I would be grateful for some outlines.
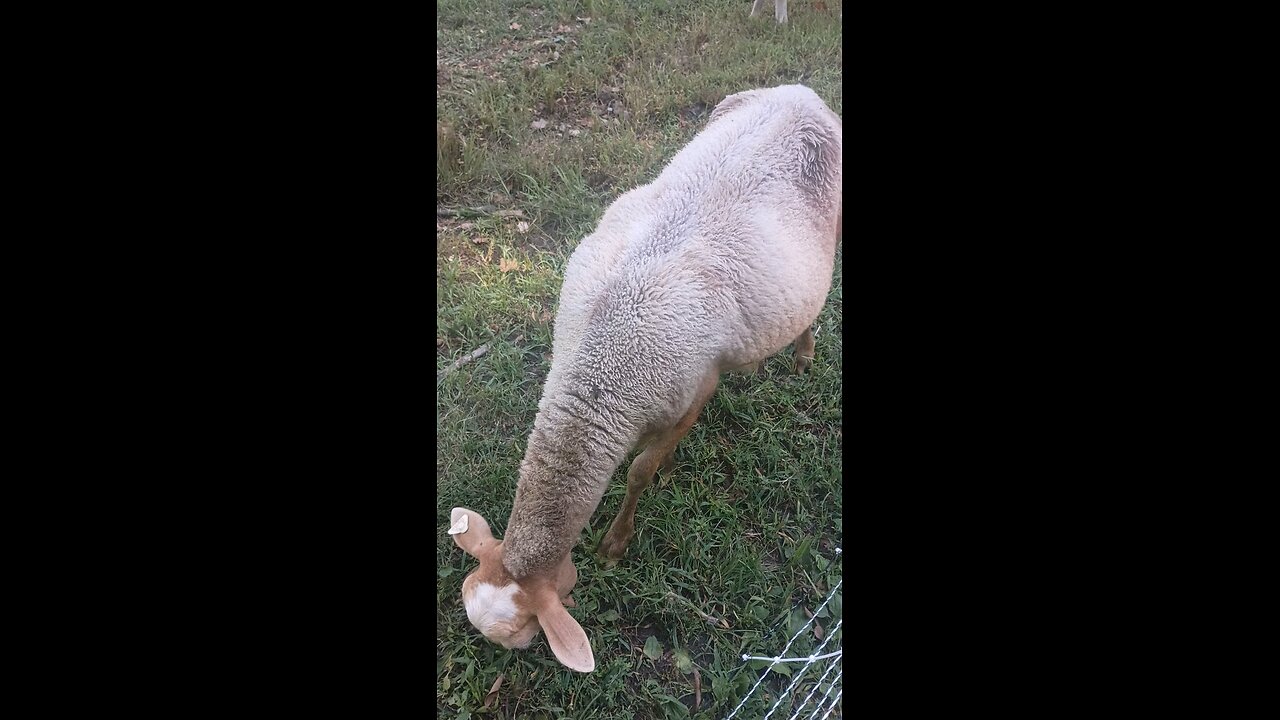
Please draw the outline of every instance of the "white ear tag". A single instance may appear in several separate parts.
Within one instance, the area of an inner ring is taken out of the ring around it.
[[[466,513],[462,513],[459,518],[448,531],[448,535],[455,535],[467,532],[469,524],[469,517]]]

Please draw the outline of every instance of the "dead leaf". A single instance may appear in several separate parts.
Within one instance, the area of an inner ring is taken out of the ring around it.
[[[444,343],[444,338],[440,337],[437,337],[437,347],[441,347]]]
[[[581,130],[575,128],[568,130],[568,134],[572,137],[577,137],[581,135]]]
[[[577,20],[586,24],[590,24],[591,20],[590,16],[585,18],[581,17],[577,17],[575,16]]]
[[[517,231],[522,234],[527,233],[529,228],[529,222],[521,221],[517,223]]]
[[[701,703],[701,682],[700,673],[695,665],[693,669],[695,700],[693,708],[696,712],[699,708]]]
[[[814,617],[813,613],[806,608],[805,612],[808,617],[812,619],[813,625],[813,630],[815,637],[818,641],[822,641],[824,637],[825,632],[818,620]]]
[[[489,241],[485,237],[481,236],[477,236],[470,239],[475,244],[479,245],[481,244],[485,244]]]
[[[549,122],[543,119],[539,119],[532,122],[530,126],[532,129],[539,130],[546,128]]]
[[[540,317],[540,322],[546,323],[551,320],[551,313],[544,310]]]
[[[593,117],[587,116],[589,117],[584,117],[578,120],[578,123],[583,126],[588,128],[593,126],[595,121]]]
[[[508,210],[499,210],[493,214],[497,217],[524,217],[522,209],[510,209]]]
[[[521,29],[521,25],[518,23],[512,22],[509,27],[509,29],[513,30],[517,30]]]
[[[499,266],[500,271],[506,273],[519,269],[519,263],[515,260],[510,260],[506,258],[502,258],[500,261]]]
[[[522,334],[518,334],[513,341],[513,344],[519,344],[520,342],[524,340],[524,335]]]
[[[470,222],[465,222],[458,225],[458,229],[463,231],[468,230],[474,227],[474,223]]]
[[[504,680],[504,676],[500,674],[495,681],[486,695],[483,703],[483,707],[488,708],[497,698],[498,692]]]

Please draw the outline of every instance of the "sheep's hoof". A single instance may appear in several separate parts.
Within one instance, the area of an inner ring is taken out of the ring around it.
[[[623,534],[617,533],[611,528],[602,541],[598,549],[598,555],[604,562],[606,568],[613,568],[625,554],[632,537],[633,531]]]
[[[793,367],[794,374],[799,375],[805,374],[812,366],[812,358],[801,356],[795,356]]]

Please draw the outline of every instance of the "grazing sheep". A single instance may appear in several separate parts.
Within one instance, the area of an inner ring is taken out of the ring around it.
[[[777,24],[785,24],[788,18],[787,11],[787,0],[775,0],[775,16]],[[749,14],[750,17],[756,17],[765,6],[766,0],[755,0],[752,8]]]
[[[794,341],[794,370],[803,373],[813,360],[814,341],[810,327],[823,306],[830,287],[842,213],[842,123],[813,91],[799,84],[730,94],[713,110],[706,128],[675,156],[657,179],[616,199],[592,234],[582,240],[567,264],[554,329],[553,359],[521,468],[504,540],[496,541],[483,517],[465,507],[452,509],[450,535],[481,564],[462,584],[467,617],[485,637],[508,648],[527,646],[541,627],[557,659],[581,673],[595,669],[587,634],[564,608],[578,576],[569,553],[603,496],[612,474],[633,448],[644,448],[629,466],[626,498],[598,550],[610,562],[621,558],[633,536],[636,501],[659,467],[670,468],[676,443],[688,432],[725,371],[750,370]]]
[[[786,24],[788,19],[787,6],[787,0],[775,0],[775,19],[778,24]],[[755,0],[749,13],[749,17],[757,17],[766,5],[766,0]],[[842,9],[838,16],[842,21]]]

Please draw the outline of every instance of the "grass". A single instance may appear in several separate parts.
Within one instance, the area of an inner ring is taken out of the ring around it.
[[[541,634],[527,650],[507,651],[486,641],[470,626],[460,603],[460,583],[475,564],[445,535],[450,507],[463,505],[482,513],[500,538],[511,508],[517,473],[549,364],[554,310],[564,261],[617,195],[656,176],[670,157],[702,127],[710,111],[725,95],[754,87],[800,82],[810,86],[841,114],[840,3],[792,2],[789,26],[777,27],[770,18],[748,19],[744,0],[547,1],[441,0],[437,12],[437,205],[450,208],[493,206],[478,215],[437,218],[437,372],[484,343],[490,352],[444,377],[437,389],[437,716],[448,718],[724,718],[759,676],[760,662],[742,663],[740,654],[774,655],[842,576],[834,549],[841,541],[842,286],[839,259],[829,300],[820,317],[815,366],[806,377],[790,376],[790,349],[769,360],[762,376],[728,375],[677,452],[675,472],[660,476],[638,502],[636,537],[621,564],[606,571],[593,554],[626,492],[624,463],[572,556],[580,571],[574,614],[591,638],[598,669],[585,676],[560,667]],[[789,678],[773,674],[738,717],[760,717]],[[818,642],[806,632],[788,654],[807,654]],[[838,599],[818,619],[829,627],[841,613]],[[809,672],[796,699],[803,697],[821,672]],[[698,611],[726,620],[728,627],[711,627]],[[499,675],[504,683],[486,707],[486,694]]]

